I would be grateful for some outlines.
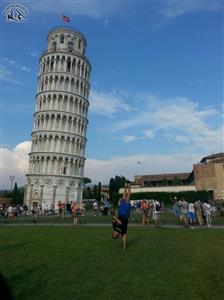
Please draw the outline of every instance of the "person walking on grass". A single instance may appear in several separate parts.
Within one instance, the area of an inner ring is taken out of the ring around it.
[[[72,215],[72,225],[77,225],[78,223],[78,217],[77,219],[78,212],[79,206],[78,208],[78,204],[75,200],[74,203],[73,201],[71,205]]]
[[[113,230],[112,237],[113,239],[117,239],[121,234],[122,237],[122,246],[123,250],[127,250],[127,232],[128,220],[130,215],[131,207],[130,201],[131,191],[131,186],[130,184],[126,184],[124,188],[122,199],[119,200],[118,216],[117,218],[114,214],[112,222]]]

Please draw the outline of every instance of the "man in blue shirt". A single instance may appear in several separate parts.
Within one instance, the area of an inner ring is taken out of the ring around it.
[[[127,244],[127,231],[128,219],[130,215],[131,206],[130,202],[131,190],[131,186],[130,184],[126,184],[124,188],[122,199],[119,200],[118,217],[114,216],[113,217],[112,226],[113,224],[113,230],[112,237],[113,239],[117,239],[120,235],[122,236],[123,250],[126,250]]]

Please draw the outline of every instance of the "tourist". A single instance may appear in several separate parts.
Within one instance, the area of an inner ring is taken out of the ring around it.
[[[93,202],[93,210],[94,216],[97,216],[98,206],[98,204],[96,200]]]
[[[103,215],[108,215],[108,211],[110,206],[110,204],[107,198],[105,198],[103,204]]]
[[[112,239],[116,239],[121,235],[122,237],[122,246],[123,250],[126,250],[127,246],[127,231],[128,221],[130,214],[131,207],[130,200],[131,192],[131,188],[130,184],[126,184],[124,188],[122,199],[119,200],[118,216],[117,218],[114,214],[112,223],[113,227]]]
[[[38,211],[38,215],[41,215],[42,213],[42,206],[43,205],[39,204],[38,209],[37,213]]]
[[[12,215],[14,220],[18,219],[17,218],[17,209],[15,205],[13,205],[12,210]]]
[[[83,200],[80,204],[80,211],[82,216],[84,217],[86,213],[86,207],[85,209],[86,206]]]
[[[160,213],[161,205],[159,201],[155,199],[153,205],[154,203],[153,212],[153,218],[157,227],[158,226],[161,224],[160,219]]]
[[[202,206],[204,215],[205,215],[206,223],[206,225],[208,228],[212,226],[211,221],[211,206],[209,202],[207,201],[205,201]]]
[[[71,205],[72,215],[72,225],[77,225],[78,223],[78,217],[77,219],[79,207],[77,202],[75,200],[74,203],[73,201]]]
[[[188,227],[188,204],[184,198],[182,199],[181,208],[181,213],[184,223],[185,226]]]
[[[71,204],[72,203],[68,202],[66,204],[66,215],[69,216],[71,215]]]
[[[7,209],[7,216],[8,218],[12,218],[13,216],[13,209],[11,205],[9,205]]]
[[[177,203],[177,204],[179,208],[180,213],[179,216],[179,220],[183,220],[184,216],[183,218],[182,206],[183,200],[181,199],[179,199]]]
[[[132,219],[134,219],[135,205],[135,204],[134,200],[130,200],[131,208],[131,213]]]
[[[103,217],[104,214],[104,206],[102,202],[101,201],[98,205],[98,209]]]
[[[28,212],[28,206],[25,204],[23,207],[24,215],[27,216]]]
[[[33,223],[37,223],[37,214],[38,216],[37,211],[37,207],[34,205],[31,211],[33,219]]]
[[[200,200],[198,200],[193,204],[195,205],[196,219],[199,226],[203,225],[202,214],[202,205]]]
[[[190,202],[188,205],[188,218],[189,222],[191,225],[195,225],[195,208],[194,203]]]
[[[178,202],[179,201],[175,202],[173,206],[174,214],[178,220],[179,219],[180,219],[181,212],[181,208],[178,203]]]
[[[61,206],[63,206],[60,200],[57,205],[58,209],[59,216],[62,217],[62,213],[63,207]]]
[[[55,205],[53,202],[50,206],[50,214],[53,215],[55,214]]]
[[[144,199],[141,204],[142,220],[142,224],[145,225],[149,224],[149,205],[147,201],[147,200]]]

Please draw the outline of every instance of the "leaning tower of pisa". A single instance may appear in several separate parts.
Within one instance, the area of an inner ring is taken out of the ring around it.
[[[38,81],[38,88],[36,98],[36,105],[33,119],[32,144],[31,152],[29,154],[29,168],[27,176],[27,183],[25,191],[24,199],[29,208],[35,205],[41,204],[43,208],[55,207],[58,201],[65,203],[76,200],[80,202],[82,198],[86,143],[87,117],[88,109],[89,81],[91,69],[91,65],[85,55],[85,51],[87,43],[83,34],[72,28],[59,27],[50,31],[47,38],[48,42],[47,50],[42,53],[39,61],[40,67]]]

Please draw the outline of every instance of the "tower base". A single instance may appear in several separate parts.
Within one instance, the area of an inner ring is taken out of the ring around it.
[[[69,203],[76,200],[79,204],[82,200],[83,188],[83,178],[79,177],[71,177],[60,175],[45,176],[41,175],[33,175],[27,174],[27,183],[24,196],[24,202],[28,207],[29,210],[40,205],[41,205],[43,210],[47,210],[51,208],[57,209],[57,203],[61,200],[61,203]]]

